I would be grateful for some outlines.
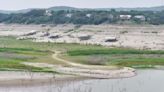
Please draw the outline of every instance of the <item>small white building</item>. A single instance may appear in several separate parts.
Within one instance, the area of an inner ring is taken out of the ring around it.
[[[120,19],[125,20],[130,20],[132,17],[132,15],[120,15],[120,17],[119,15]]]
[[[52,12],[50,10],[46,10],[45,13],[46,16],[52,16]]]
[[[147,20],[146,19],[145,16],[141,15],[137,15],[135,16],[134,17],[134,18],[139,19],[143,21]]]
[[[91,14],[86,14],[86,17],[91,17],[93,15]]]
[[[71,13],[64,15],[69,18],[73,17],[72,16],[72,14]]]

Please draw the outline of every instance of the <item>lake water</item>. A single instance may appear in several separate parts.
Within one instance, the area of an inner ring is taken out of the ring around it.
[[[54,82],[56,83],[51,82],[47,84],[44,84],[36,86],[20,86],[22,87],[16,86],[4,87],[0,87],[0,92],[164,92],[164,70],[139,70],[137,71],[138,75],[136,76],[131,78],[119,79],[100,79],[84,80],[68,82]]]

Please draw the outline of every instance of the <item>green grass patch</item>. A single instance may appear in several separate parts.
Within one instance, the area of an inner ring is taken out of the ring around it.
[[[45,55],[50,53],[50,51],[43,51],[30,48],[0,48],[0,52],[5,52],[12,53],[21,54],[34,55]]]
[[[131,59],[129,58],[127,59],[119,59],[111,61],[110,62],[109,64],[112,64],[122,66],[127,66],[140,65],[164,65],[164,58],[136,58],[132,59],[131,57]]]
[[[129,49],[117,48],[110,48],[108,49],[90,49],[76,50],[71,50],[67,52],[69,54],[67,55],[73,56],[88,55],[103,55],[118,54],[164,54],[164,51],[156,51],[142,50]]]
[[[136,67],[145,68],[149,68],[155,65],[164,65],[164,51],[160,50],[161,51],[142,50],[131,49],[121,48],[103,48],[99,49],[91,48],[93,49],[89,49],[71,50],[67,51],[67,55],[65,55],[66,60],[67,59],[70,59],[71,61],[83,63],[87,64],[91,64],[98,65],[96,64],[103,65],[115,65],[119,66]]]
[[[16,40],[16,38],[12,37],[0,37],[0,69],[8,68],[13,69],[26,69],[26,66],[22,65],[21,62],[38,62],[56,64],[60,64],[64,65],[62,62],[56,61],[51,57],[53,52],[50,52],[57,50],[65,52],[59,57],[78,63],[94,65],[114,65],[121,66],[140,67],[148,67],[156,65],[164,65],[164,51],[139,50],[134,49],[120,48],[109,48],[101,46],[95,45],[83,45],[75,44],[55,43],[43,43],[45,42],[40,43],[36,43],[29,40]],[[35,71],[39,71],[41,70],[37,70]]]
[[[13,59],[1,58],[0,61],[0,68],[3,69],[1,68],[6,69],[4,68],[13,69],[24,69],[22,70],[33,69],[31,70],[36,69],[38,70],[39,68],[34,67],[30,66],[27,66],[23,64],[21,64],[22,61],[18,59]]]

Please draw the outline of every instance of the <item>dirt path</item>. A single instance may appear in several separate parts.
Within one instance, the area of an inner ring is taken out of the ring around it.
[[[113,78],[118,78],[131,77],[136,75],[135,70],[131,68],[126,67],[122,68],[115,68],[117,67],[112,68],[107,66],[100,66],[90,65],[86,65],[70,62],[72,61],[65,60],[58,57],[58,56],[60,53],[59,51],[55,51],[55,52],[56,53],[51,56],[56,60],[60,62],[63,62],[69,65],[69,67],[65,67],[63,66],[50,64],[44,63],[34,63],[24,62],[23,64],[32,66],[46,68],[50,68],[54,71],[66,74],[76,75],[85,77],[98,78],[106,78],[104,79]]]
[[[61,52],[59,51],[53,51],[56,53],[52,55],[52,58],[60,62],[62,62],[68,65],[75,67],[83,68],[90,69],[117,69],[120,67],[112,66],[105,66],[91,65],[86,65],[72,62],[71,61],[59,58],[58,55],[60,55]]]
[[[52,55],[52,58],[58,61],[63,62],[71,66],[78,67],[88,67],[85,65],[79,64],[71,62],[70,61],[59,58],[58,55],[61,53],[58,51],[53,51],[56,53]]]

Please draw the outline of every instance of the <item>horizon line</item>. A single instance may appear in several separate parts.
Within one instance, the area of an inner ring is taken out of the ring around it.
[[[29,8],[31,7],[28,8],[16,9],[11,10],[13,9],[0,9],[0,11],[18,11],[30,9],[46,9],[56,7],[67,7],[81,9],[107,9],[107,8],[111,9],[124,8],[148,8],[159,7],[164,6],[164,5],[158,5],[152,6],[138,7],[97,7],[91,8],[87,7],[89,8],[85,7],[87,8],[83,7],[79,7],[69,6],[64,6],[60,5],[62,6],[59,5],[58,6],[54,6],[44,7],[33,7]]]

